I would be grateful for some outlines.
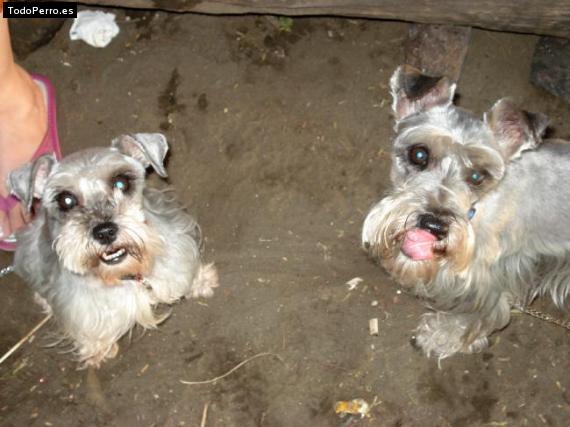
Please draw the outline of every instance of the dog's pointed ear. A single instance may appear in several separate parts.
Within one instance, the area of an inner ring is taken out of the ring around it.
[[[420,111],[424,111],[437,106],[443,106],[451,104],[455,93],[456,84],[452,82],[446,77],[433,77],[422,74],[420,70],[408,65],[404,65],[397,68],[390,80],[391,93],[393,98],[392,108],[397,121]]]
[[[164,165],[164,161],[168,150],[168,144],[164,135],[159,133],[139,133],[135,134],[122,135],[112,141],[112,147],[117,148],[120,152],[133,158],[140,162],[145,168],[152,166],[159,176],[164,178],[168,176]]]
[[[549,121],[548,117],[541,113],[532,113],[518,108],[512,100],[504,98],[495,103],[491,110],[485,114],[485,121],[491,130],[502,152],[504,158],[508,160],[518,157],[522,151],[534,149],[542,142],[542,136],[548,125]]]
[[[41,198],[48,178],[51,173],[54,166],[57,162],[52,152],[41,156],[34,161],[26,164],[12,171],[8,177],[8,186],[11,192],[21,200],[28,213],[31,212],[34,198]]]

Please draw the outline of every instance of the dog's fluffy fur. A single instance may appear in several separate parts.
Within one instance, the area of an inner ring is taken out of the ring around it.
[[[145,328],[153,328],[165,318],[154,313],[158,303],[170,304],[184,297],[210,297],[218,282],[214,265],[204,265],[200,258],[201,233],[197,223],[178,203],[172,192],[145,188],[145,169],[150,165],[162,176],[166,176],[163,161],[168,148],[165,138],[159,134],[137,134],[124,136],[114,140],[111,148],[94,148],[74,153],[58,163],[50,154],[12,173],[10,183],[13,191],[31,209],[34,196],[42,200],[34,220],[17,235],[18,243],[15,259],[15,271],[27,281],[43,303],[45,309],[52,312],[58,324],[62,339],[71,343],[82,366],[99,366],[102,361],[117,354],[117,341],[137,324]]]
[[[433,354],[441,358],[460,352],[475,352],[485,347],[492,332],[508,325],[512,304],[527,304],[539,295],[549,293],[558,306],[563,306],[570,290],[570,191],[570,144],[564,141],[542,141],[541,136],[547,125],[546,116],[520,110],[508,99],[499,100],[482,120],[452,104],[455,87],[448,79],[425,76],[412,67],[404,66],[397,69],[391,80],[396,134],[393,145],[391,177],[392,187],[388,195],[372,208],[365,221],[362,234],[363,247],[383,265],[395,280],[423,298],[435,312],[424,315],[416,332],[415,343],[428,355]],[[405,253],[405,241],[426,231],[434,238],[424,238],[424,244],[429,246],[427,259],[418,259]]]

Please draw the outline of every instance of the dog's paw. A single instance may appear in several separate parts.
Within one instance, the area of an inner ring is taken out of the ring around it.
[[[99,368],[101,364],[105,361],[116,357],[118,353],[119,347],[118,343],[115,342],[109,346],[100,349],[95,353],[88,356],[84,355],[84,351],[79,350],[80,358],[80,369],[84,369],[90,367]]]
[[[433,355],[439,359],[443,359],[451,356],[459,352],[468,353],[473,353],[478,352],[488,346],[488,340],[486,336],[477,337],[473,341],[468,343],[465,339],[468,325],[461,315],[451,315],[439,313],[429,313],[423,315],[413,338],[413,345],[418,348],[429,357]]]
[[[52,313],[52,309],[50,305],[45,298],[43,298],[38,292],[34,293],[34,301],[42,308],[42,312],[47,315],[51,315]]]
[[[217,271],[213,263],[205,265],[200,265],[199,270],[187,296],[193,298],[203,297],[207,298],[212,296],[215,288],[219,286]]]

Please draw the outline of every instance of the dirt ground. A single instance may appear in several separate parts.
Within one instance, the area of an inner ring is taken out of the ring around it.
[[[569,331],[519,314],[503,332],[494,335],[493,345],[481,354],[456,356],[441,363],[418,354],[408,342],[424,306],[403,292],[360,250],[359,237],[364,215],[387,187],[392,122],[387,82],[401,58],[407,23],[324,18],[295,18],[289,33],[273,17],[216,17],[116,10],[121,33],[106,49],[98,49],[68,39],[68,21],[51,42],[21,60],[27,69],[49,75],[57,89],[60,137],[65,154],[94,145],[105,145],[119,133],[164,131],[171,144],[168,179],[199,221],[207,237],[205,258],[217,262],[222,283],[212,300],[185,300],[174,306],[171,318],[157,330],[122,338],[120,354],[97,371],[78,371],[70,356],[45,346],[48,326],[0,367],[0,424],[4,426],[200,426],[204,407],[208,405],[206,426],[239,426],[298,427],[347,425],[333,410],[335,401],[362,398],[377,403],[368,417],[353,426],[566,426],[570,423]],[[570,139],[570,107],[528,83],[530,61],[537,37],[475,30],[459,87],[458,104],[483,114],[499,97],[510,96],[528,109],[547,113],[552,121],[551,135]],[[23,282],[13,276],[0,279],[0,353],[6,351],[43,317]],[[180,381],[214,378],[249,357],[264,351],[280,356],[258,358],[214,385],[182,385]],[[380,336],[368,336],[368,319],[379,317]],[[350,292],[346,282],[357,276],[364,281]],[[537,306],[560,316],[547,302]],[[9,264],[11,256],[0,254],[0,265]]]

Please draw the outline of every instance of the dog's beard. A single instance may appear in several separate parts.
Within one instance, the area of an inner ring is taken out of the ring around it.
[[[365,220],[362,237],[364,247],[373,258],[377,259],[393,278],[403,286],[421,288],[423,284],[428,286],[433,283],[438,273],[444,270],[452,274],[460,274],[468,268],[473,257],[474,245],[474,234],[472,226],[464,216],[458,215],[451,219],[449,223],[449,230],[445,238],[433,242],[433,255],[430,259],[414,260],[402,251],[402,246],[408,232],[417,227],[417,217],[426,211],[415,197],[403,195],[399,197],[386,197],[372,209]]]
[[[66,224],[54,244],[56,252],[64,268],[76,274],[98,276],[106,285],[115,285],[126,279],[140,279],[146,276],[151,272],[155,258],[163,251],[163,241],[153,228],[149,226],[140,213],[123,215],[116,220],[119,230],[116,240],[111,245],[102,245],[91,238],[90,230],[85,230],[80,224],[74,223]]]
[[[91,270],[95,275],[99,276],[104,283],[111,285],[117,284],[126,279],[141,279],[146,276],[151,272],[154,260],[162,250],[162,245],[161,240],[152,229],[143,224],[143,227],[133,228],[122,232],[117,241],[111,247],[104,248],[103,253],[99,252],[92,258],[93,266]],[[124,251],[124,255],[119,255],[122,259],[116,264],[106,262],[105,260],[109,254],[122,254]]]

